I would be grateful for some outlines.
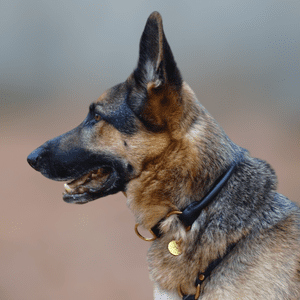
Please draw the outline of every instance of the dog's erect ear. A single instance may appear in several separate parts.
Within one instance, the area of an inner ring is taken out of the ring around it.
[[[138,66],[134,73],[137,84],[146,85],[152,81],[154,87],[158,87],[167,84],[173,88],[180,89],[182,81],[180,73],[176,65],[172,52],[164,34],[161,15],[157,12],[153,12],[148,19],[140,41],[140,48]]]
[[[140,49],[138,65],[133,74],[134,83],[132,86],[132,91],[127,100],[127,104],[136,115],[150,131],[160,131],[168,129],[173,132],[176,124],[180,124],[179,120],[182,113],[181,103],[179,102],[182,83],[182,79],[169,45],[164,34],[161,15],[157,12],[153,12],[148,18],[140,43]]]

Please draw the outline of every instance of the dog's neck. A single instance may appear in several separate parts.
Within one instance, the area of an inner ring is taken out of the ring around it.
[[[191,203],[181,211],[179,211],[178,216],[179,219],[182,223],[186,229],[191,228],[192,225],[198,217],[203,209],[205,209],[217,196],[223,187],[229,179],[233,173],[238,164],[244,160],[244,154],[245,150],[240,151],[235,152],[235,158],[225,173],[216,180],[213,186],[205,197],[200,200],[195,201]],[[162,219],[151,229],[155,236],[159,238],[161,235],[159,228],[162,222],[165,221],[169,214],[168,213],[167,217]]]
[[[161,168],[159,163],[149,165],[147,171],[143,172],[138,178],[132,180],[128,185],[126,193],[128,206],[134,213],[136,217],[137,223],[143,225],[146,229],[150,229],[162,219],[171,211],[178,210],[182,210],[187,207],[190,203],[201,200],[211,189],[218,178],[223,175],[234,160],[235,151],[233,149],[231,154],[226,163],[220,155],[216,161],[208,164],[208,161],[203,160],[198,162],[191,161],[186,157],[179,157],[181,158],[171,157],[178,151],[174,150],[170,153],[165,154],[171,161],[182,160],[187,160],[186,165],[187,172],[178,168],[168,169]],[[208,171],[209,167],[213,171]],[[179,174],[181,170],[184,174]]]

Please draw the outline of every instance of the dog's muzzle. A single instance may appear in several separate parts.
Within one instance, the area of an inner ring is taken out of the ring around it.
[[[127,178],[127,169],[125,163],[116,157],[103,153],[93,153],[77,146],[71,147],[60,147],[60,136],[45,143],[28,155],[27,160],[31,167],[46,177],[53,180],[60,181],[67,181],[63,195],[63,201],[70,203],[85,203],[124,190],[124,186]]]

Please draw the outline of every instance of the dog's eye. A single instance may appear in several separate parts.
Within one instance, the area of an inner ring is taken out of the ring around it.
[[[95,113],[94,119],[97,121],[98,121],[102,118],[101,117],[99,114]]]

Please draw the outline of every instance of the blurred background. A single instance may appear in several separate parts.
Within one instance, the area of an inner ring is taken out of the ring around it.
[[[86,117],[89,103],[96,99],[108,88],[126,79],[137,64],[139,40],[148,17],[155,9],[162,14],[165,33],[183,77],[197,94],[199,100],[217,120],[235,143],[249,149],[252,156],[267,160],[277,172],[280,192],[299,204],[300,136],[300,23],[299,18],[300,2],[289,0],[157,1],[116,1],[0,0],[0,143],[1,147],[0,200],[0,300],[55,299],[89,300],[108,299],[152,299],[152,284],[148,276],[146,255],[149,244],[139,239],[133,231],[134,219],[126,204],[125,197],[121,193],[79,206],[67,204],[62,199],[63,183],[50,181],[28,166],[26,159],[28,154],[46,141],[75,127]]]

